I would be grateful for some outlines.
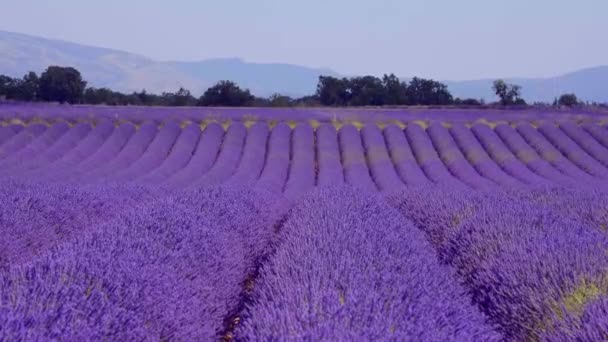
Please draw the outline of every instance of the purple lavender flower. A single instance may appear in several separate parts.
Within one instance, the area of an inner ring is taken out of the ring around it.
[[[236,332],[237,339],[246,340],[301,339],[310,340],[410,340],[456,341],[495,340],[501,339],[486,322],[484,317],[473,305],[448,268],[440,265],[424,235],[384,202],[381,197],[367,195],[359,189],[327,187],[305,196],[290,212],[280,229],[278,246],[261,268],[253,286],[253,290]]]

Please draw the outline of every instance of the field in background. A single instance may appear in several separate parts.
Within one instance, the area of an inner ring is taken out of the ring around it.
[[[398,121],[427,120],[470,122],[480,119],[491,121],[511,121],[524,120],[528,121],[569,119],[577,121],[594,119],[599,120],[608,118],[608,111],[591,107],[557,109],[553,107],[523,107],[517,108],[485,107],[452,107],[448,106],[434,107],[421,106],[399,107],[353,107],[349,108],[339,107],[286,107],[282,108],[230,107],[160,107],[138,106],[107,106],[9,103],[0,104],[0,119],[22,119],[26,120],[47,118],[52,119],[99,119],[104,118],[112,120],[122,119],[137,122],[144,120],[208,120],[224,121],[228,120],[297,121],[315,120],[320,121],[350,121],[373,122],[380,124]]]

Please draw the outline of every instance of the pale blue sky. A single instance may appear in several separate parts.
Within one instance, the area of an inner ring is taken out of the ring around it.
[[[296,1],[283,0],[219,1],[187,0],[178,1],[132,0],[85,1],[81,0],[0,0],[1,16],[0,29],[125,50],[161,60],[196,60],[219,57],[238,57],[257,62],[281,62],[333,69],[344,74],[378,74],[392,72],[404,77],[415,75],[440,79],[466,79],[519,76],[534,77],[551,76],[585,67],[608,64],[608,0],[513,0],[509,1],[487,0],[367,0],[318,0]]]

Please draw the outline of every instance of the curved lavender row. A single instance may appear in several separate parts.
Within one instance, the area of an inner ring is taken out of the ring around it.
[[[19,151],[19,152],[0,161],[0,165],[6,173],[10,170],[25,168],[30,161],[40,155],[51,146],[63,135],[70,129],[69,125],[65,122],[60,122],[50,127],[43,133],[30,143]]]
[[[207,172],[215,162],[219,153],[224,135],[224,129],[218,123],[212,123],[207,125],[201,136],[193,155],[188,163],[185,167],[178,171],[162,183],[170,187],[183,187]]]
[[[374,182],[370,174],[363,148],[361,138],[358,130],[353,126],[349,124],[342,127],[339,132],[339,143],[341,151],[342,165],[344,169],[344,174],[345,182],[364,191],[370,192],[374,192],[378,191],[378,187]]]
[[[52,247],[79,237],[87,230],[95,224],[106,221],[150,196],[146,190],[138,188],[111,187],[107,186],[95,188],[78,186],[72,186],[65,184],[11,180],[0,182],[0,233],[3,237],[0,241],[0,269],[9,265],[16,265],[29,260],[33,257],[48,250]]]
[[[18,133],[11,139],[1,146],[0,147],[0,163],[4,159],[13,155],[15,155],[26,146],[33,141],[47,130],[47,126],[40,124],[33,124],[29,125]]]
[[[330,340],[334,341],[355,340],[484,341],[501,339],[484,320],[484,316],[474,307],[449,270],[440,264],[422,233],[405,220],[379,197],[363,195],[359,190],[345,188],[324,188],[308,194],[291,210],[279,233],[279,244],[274,253],[261,267],[249,302],[235,335],[238,340]]]
[[[373,180],[377,184],[381,191],[387,192],[390,191],[397,191],[405,186],[397,174],[391,159],[388,153],[386,144],[382,133],[376,125],[366,125],[361,130],[361,134],[368,164],[370,168]]]
[[[114,131],[115,127],[113,122],[106,120],[96,123],[96,124],[85,138],[81,140],[77,146],[71,150],[65,155],[55,161],[55,164],[67,164],[64,166],[68,166],[72,167],[93,154],[106,140]]]
[[[247,131],[246,127],[241,122],[236,122],[231,124],[227,131],[216,160],[212,167],[205,173],[198,171],[199,177],[194,182],[189,185],[193,186],[208,186],[222,183],[232,176],[239,164]]]
[[[159,167],[137,181],[156,184],[163,181],[168,178],[176,172],[186,166],[191,158],[200,138],[201,132],[200,126],[197,124],[190,124],[190,125],[182,129],[171,149],[171,151]]]
[[[344,171],[342,167],[337,132],[335,128],[330,124],[323,124],[316,129],[317,167],[318,169],[317,184],[315,185],[323,187],[332,185],[335,186],[344,184]]]
[[[591,123],[587,123],[582,125],[583,129],[596,139],[600,144],[607,148],[608,148],[608,132],[605,127],[598,124]]]
[[[77,146],[61,157],[48,165],[29,173],[29,177],[35,177],[40,180],[44,179],[49,180],[56,179],[64,176],[72,170],[82,161],[97,151],[111,134],[114,130],[114,123],[104,120],[96,125],[85,138],[80,141]]]
[[[574,141],[585,151],[593,158],[603,165],[604,167],[608,166],[608,149],[604,147],[599,143],[588,133],[580,127],[572,122],[568,121],[569,122],[561,123],[559,126],[564,133]]]
[[[304,123],[299,125],[293,130],[291,142],[292,150],[292,161],[289,168],[289,173],[284,192],[286,197],[290,199],[295,199],[302,195],[311,189],[315,187],[315,172],[314,165],[315,161],[314,140],[314,131],[310,125]]]
[[[273,237],[273,225],[283,211],[281,203],[267,196],[262,196],[243,189],[214,189],[209,191],[177,195],[164,199],[152,200],[91,231],[83,236],[21,266],[15,266],[0,275],[0,340],[102,340],[109,337],[118,340],[180,340],[203,341],[219,340],[225,328],[225,321],[236,313],[239,307],[243,285],[255,270],[257,263]]]
[[[447,128],[437,122],[430,124],[426,130],[433,144],[441,159],[448,169],[453,174],[460,180],[472,187],[478,189],[485,189],[487,190],[496,188],[496,184],[480,175],[466,159],[458,147]]]
[[[241,160],[237,169],[230,181],[232,183],[243,184],[252,184],[257,181],[263,169],[269,134],[269,126],[264,122],[257,122],[249,128]]]
[[[102,167],[89,170],[90,172],[81,175],[80,179],[92,182],[98,181],[100,179],[120,171],[126,169],[144,153],[150,143],[154,138],[158,131],[157,123],[152,122],[146,122],[140,126],[116,156],[106,164],[101,166]]]
[[[409,124],[405,130],[406,136],[418,163],[429,179],[438,184],[453,186],[467,186],[452,175],[440,159],[427,134],[423,128],[416,124]]]
[[[16,134],[18,133],[25,128],[23,125],[19,124],[11,124],[7,126],[4,127],[8,127],[8,128],[13,130],[15,133]]]
[[[570,217],[580,222],[590,229],[596,230],[604,234],[608,231],[608,187],[595,185],[589,186],[584,185],[572,188],[558,188],[536,189],[528,191],[511,191],[511,195],[518,199],[528,201],[536,205],[547,207]]]
[[[257,187],[276,193],[282,193],[288,177],[290,158],[290,150],[291,130],[289,126],[281,122],[272,129],[268,142],[268,149],[264,167],[256,186]]]
[[[604,179],[608,178],[608,170],[590,156],[561,130],[552,123],[539,125],[538,131],[542,134],[561,152],[573,163],[586,172],[597,178]]]
[[[150,120],[185,119],[200,120],[219,117],[229,120],[238,120],[246,116],[250,119],[271,120],[292,120],[301,121],[314,120],[327,122],[333,119],[369,123],[381,121],[404,120],[415,118],[426,120],[444,120],[448,118],[454,122],[468,122],[482,118],[498,118],[509,121],[528,120],[532,118],[553,120],[560,119],[589,119],[600,118],[605,115],[594,109],[578,108],[566,111],[533,107],[520,110],[505,110],[501,108],[430,108],[422,110],[416,107],[408,108],[328,108],[254,108],[250,107],[236,108],[200,107],[160,107],[138,106],[109,106],[79,105],[75,106],[37,103],[33,104],[26,104],[21,103],[12,105],[6,104],[0,105],[0,118],[11,118],[16,115],[22,119],[41,118],[52,118],[61,116],[72,119],[78,119],[89,118],[91,115],[97,117],[115,118],[118,114],[122,119],[135,121]]]
[[[491,128],[483,124],[476,124],[471,127],[471,130],[479,140],[483,147],[497,164],[505,171],[513,177],[518,179],[523,182],[532,185],[551,185],[550,181],[541,177],[533,172],[514,155],[504,144],[501,140]]]
[[[534,340],[544,333],[563,327],[575,331],[582,323],[577,318],[579,312],[596,297],[588,297],[588,286],[601,287],[600,297],[606,298],[608,287],[604,291],[606,275],[608,236],[592,229],[555,211],[497,193],[467,193],[430,188],[421,190],[411,189],[390,199],[399,210],[425,232],[443,261],[455,267],[463,283],[473,297],[473,301],[498,325],[508,340]],[[555,320],[556,314],[567,319]]]
[[[483,176],[504,187],[518,187],[524,185],[518,180],[510,176],[496,164],[494,160],[492,160],[483,147],[469,128],[462,124],[453,124],[450,130],[450,132],[455,142],[462,151],[471,165]]]
[[[131,181],[138,180],[138,178],[153,171],[162,164],[170,153],[171,149],[181,133],[181,128],[176,122],[166,122],[158,132],[143,154],[126,169],[118,172],[108,178],[114,181]]]
[[[72,179],[79,179],[81,175],[90,171],[103,166],[111,161],[123,148],[135,133],[136,129],[132,124],[126,123],[116,128],[113,132],[100,146],[94,153],[86,158],[80,163],[76,165],[74,169],[66,171],[64,175]]]
[[[23,128],[23,126],[19,125],[10,125],[8,126],[0,126],[0,146],[11,139],[11,138],[19,133]]]
[[[597,181],[596,179],[573,164],[570,160],[566,158],[540,133],[533,126],[528,123],[521,123],[516,126],[516,129],[531,147],[532,146],[543,159],[550,163],[561,172],[572,178],[589,182]]]
[[[383,132],[390,157],[395,168],[401,179],[408,185],[419,185],[432,184],[417,163],[416,159],[403,132],[398,126],[391,124],[385,128]]]
[[[529,146],[519,133],[512,127],[506,124],[500,124],[496,126],[494,130],[499,137],[503,140],[505,144],[516,156],[519,160],[536,173],[545,178],[560,184],[573,184],[573,180],[569,178],[552,166],[546,161],[541,158],[533,148]]]
[[[80,123],[72,127],[63,134],[48,148],[43,151],[34,158],[25,163],[21,166],[19,171],[13,171],[13,173],[18,173],[18,177],[24,177],[29,173],[33,173],[37,169],[46,167],[63,156],[77,146],[80,141],[88,135],[92,128],[90,124],[86,123]]]
[[[21,124],[10,124],[6,126],[1,126],[7,128],[12,131],[16,134],[20,132],[25,128],[25,126]]]

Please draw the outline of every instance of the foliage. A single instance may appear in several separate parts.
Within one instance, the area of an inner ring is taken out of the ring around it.
[[[345,78],[340,79],[329,76],[320,76],[318,81],[316,93],[322,105],[335,106],[344,106],[348,104],[350,99],[349,80]]]
[[[41,74],[39,83],[40,99],[47,101],[56,101],[62,103],[66,102],[71,103],[78,103],[81,101],[86,85],[86,81],[83,81],[82,77],[79,71],[71,67],[49,66],[46,71]]]
[[[485,101],[482,99],[478,100],[473,98],[469,98],[463,99],[456,97],[458,98],[455,98],[453,103],[454,105],[473,106],[480,106],[485,104]]]
[[[349,85],[350,101],[349,105],[356,106],[364,106],[368,105],[375,106],[380,106],[384,104],[385,100],[385,90],[381,79],[371,76],[365,76],[361,77],[355,77],[350,79]]]
[[[115,105],[120,105],[126,102],[123,94],[113,91],[107,88],[88,88],[84,91],[83,98],[83,102],[96,105],[100,104]]]
[[[275,93],[268,98],[267,103],[266,105],[272,107],[288,107],[292,105],[294,100],[292,97],[286,95],[278,94],[280,93]]]
[[[298,106],[305,106],[307,107],[320,106],[321,104],[319,97],[315,94],[316,95],[303,96],[305,97],[298,98],[293,101],[293,105]]]
[[[248,89],[243,90],[235,83],[231,81],[225,80],[220,82],[206,90],[204,94],[198,99],[198,104],[204,106],[250,106],[254,101],[254,97]]]
[[[554,105],[569,107],[575,106],[579,104],[579,101],[576,95],[572,93],[567,93],[569,94],[562,94],[555,102],[554,100]]]
[[[162,93],[161,97],[166,100],[168,106],[193,106],[196,104],[196,100],[191,94],[189,90],[180,87],[180,88],[176,93],[164,92]]]
[[[504,80],[499,79],[494,81],[492,89],[493,89],[496,95],[500,98],[500,102],[502,106],[511,105],[526,105],[525,101],[521,97],[521,86],[512,84],[507,84]]]
[[[96,105],[179,106],[229,106],[287,107],[340,106],[414,106],[418,105],[435,106],[451,105],[460,106],[478,106],[485,105],[484,100],[454,98],[445,84],[434,80],[415,77],[408,82],[402,81],[394,74],[385,74],[381,77],[367,75],[348,78],[340,78],[322,75],[319,77],[315,94],[296,98],[286,94],[276,93],[268,97],[256,97],[247,89],[243,89],[233,81],[223,80],[207,89],[202,96],[197,98],[187,89],[180,87],[176,92],[150,93],[144,89],[138,92],[125,93],[106,88],[86,87],[87,83],[78,70],[72,67],[50,66],[39,76],[32,70],[21,78],[0,75],[0,99],[28,102],[44,101],[51,102],[92,104]],[[500,99],[500,105],[527,105],[521,96],[521,86],[506,83],[502,80],[496,80],[493,85],[493,89]],[[583,105],[606,108],[605,104],[580,102],[574,94],[564,94],[553,102],[554,106],[566,106]]]
[[[8,89],[10,88],[13,80],[12,78],[5,75],[0,75],[0,96],[6,96],[7,94]]]
[[[387,105],[397,105],[404,104],[408,103],[407,94],[407,83],[400,81],[398,77],[393,74],[388,75],[384,74],[382,80],[384,91],[384,103]]]
[[[448,105],[454,101],[445,84],[433,80],[414,77],[409,84],[401,81],[393,74],[385,75],[381,79],[373,76],[367,76],[338,79],[330,76],[320,76],[317,88],[317,94],[322,105],[335,106],[372,106],[393,105]]]
[[[444,105],[451,104],[453,100],[452,96],[449,92],[446,85],[433,80],[414,77],[408,86],[406,92],[408,99],[410,105]]]
[[[13,99],[21,101],[34,101],[37,99],[39,92],[39,79],[36,73],[32,72],[28,72],[22,79],[12,78],[4,75],[0,75],[0,96],[3,96],[9,99]]]

